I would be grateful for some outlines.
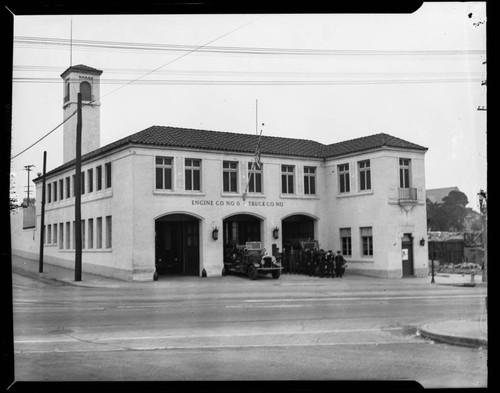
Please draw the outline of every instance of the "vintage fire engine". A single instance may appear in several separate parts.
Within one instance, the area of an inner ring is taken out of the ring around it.
[[[224,266],[222,274],[225,275],[230,272],[235,272],[245,274],[252,280],[257,279],[259,274],[266,274],[271,273],[273,278],[276,279],[280,278],[282,268],[281,263],[274,256],[266,254],[266,250],[262,247],[261,242],[257,242],[246,242],[245,245],[237,245],[230,250],[227,251],[224,262]]]

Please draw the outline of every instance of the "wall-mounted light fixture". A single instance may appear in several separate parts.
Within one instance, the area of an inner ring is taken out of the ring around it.
[[[279,228],[277,227],[276,226],[273,230],[272,235],[273,233],[273,238],[276,239],[280,238],[279,237]]]
[[[425,244],[425,240],[423,237],[420,241],[420,246],[424,246]]]
[[[212,236],[213,240],[217,240],[218,238],[218,233],[219,231],[217,227],[214,227],[212,232]]]

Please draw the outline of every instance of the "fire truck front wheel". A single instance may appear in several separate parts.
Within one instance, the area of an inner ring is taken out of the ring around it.
[[[258,276],[258,273],[256,268],[252,265],[250,265],[248,269],[248,275],[251,280],[256,280]]]

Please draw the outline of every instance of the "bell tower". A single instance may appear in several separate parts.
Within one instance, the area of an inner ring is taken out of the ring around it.
[[[76,65],[70,67],[61,74],[63,81],[63,114],[65,120],[77,110],[78,97],[78,93],[81,93],[82,99],[82,144],[81,151],[83,155],[92,151],[100,147],[100,76],[103,71],[83,65]],[[77,116],[76,114],[63,124],[63,164],[76,158],[76,136]]]

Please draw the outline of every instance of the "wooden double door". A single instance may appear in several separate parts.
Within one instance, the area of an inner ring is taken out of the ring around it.
[[[155,246],[156,250],[156,263],[158,274],[178,274],[196,276],[200,276],[200,257],[199,220],[186,215],[174,215],[171,217],[168,216],[164,218],[156,220],[155,224],[156,236]]]

